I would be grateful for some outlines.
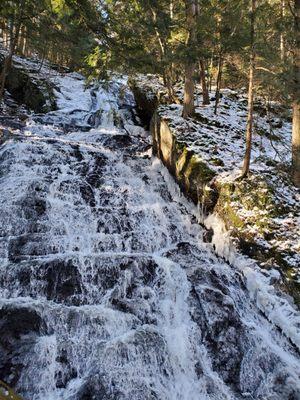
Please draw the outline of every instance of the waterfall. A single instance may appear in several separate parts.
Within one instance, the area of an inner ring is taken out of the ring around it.
[[[136,126],[133,97],[123,80],[114,79],[110,84],[86,89],[81,76],[69,74],[55,79],[60,88],[57,111],[41,116],[32,116],[23,135],[14,136],[0,148],[1,207],[0,212],[0,378],[12,386],[27,400],[86,400],[90,399],[155,400],[218,400],[241,399],[300,400],[300,364],[297,349],[281,331],[263,315],[251,298],[241,271],[216,255],[211,245],[202,242],[203,229],[192,214],[188,203],[175,194],[177,189],[165,169],[149,155],[151,141],[142,127]]]

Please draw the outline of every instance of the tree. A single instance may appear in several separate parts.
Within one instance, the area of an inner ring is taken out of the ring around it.
[[[13,56],[16,50],[19,38],[21,28],[22,24],[22,20],[25,2],[25,0],[17,0],[14,6],[11,2],[6,2],[2,4],[3,10],[6,6],[8,10],[8,14],[11,19],[11,31],[9,45],[9,50],[7,55],[5,58],[3,67],[0,78],[0,100],[1,102],[4,92],[5,84],[7,75],[9,72],[11,65]]]
[[[246,139],[246,150],[245,154],[243,167],[242,172],[242,178],[244,178],[248,175],[249,171],[251,155],[253,125],[254,94],[254,82],[255,60],[255,20],[256,4],[256,0],[251,0],[250,28],[251,29],[250,40],[250,56],[249,79],[248,102],[248,114],[247,118]]]
[[[203,102],[202,100],[203,105],[207,105],[210,104],[209,92],[208,89],[206,77],[206,72],[205,63],[203,59],[200,59],[199,64],[200,76],[200,80],[202,88]]]
[[[192,117],[195,111],[194,96],[194,79],[193,77],[196,65],[195,55],[195,51],[197,35],[197,18],[199,14],[199,7],[198,0],[185,0],[186,14],[186,22],[188,29],[188,33],[186,43],[185,66],[185,70],[184,77],[185,75],[184,94],[183,111],[182,116],[185,118]]]
[[[282,30],[280,34],[280,55],[281,61],[283,61],[285,60],[286,52],[286,44],[284,31]],[[286,0],[281,0],[280,3],[280,12],[281,20],[284,20],[285,14],[286,4]]]
[[[85,59],[91,52],[95,43],[95,35],[102,28],[100,15],[98,11],[98,1],[94,0],[14,0],[2,0],[0,4],[0,12],[1,16],[0,21],[4,46],[8,49],[8,56],[2,72],[1,88],[3,93],[5,82],[4,77],[7,75],[13,55],[15,54],[30,56],[37,56],[43,61],[44,59],[77,69],[82,69],[85,65]]]
[[[293,117],[292,140],[292,178],[295,186],[300,187],[300,0],[294,0],[294,9],[293,13],[294,21],[294,28],[295,42],[293,63],[294,69],[294,80],[293,103]]]

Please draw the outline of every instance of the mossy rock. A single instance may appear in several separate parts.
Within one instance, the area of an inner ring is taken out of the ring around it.
[[[273,227],[273,223],[272,218],[282,215],[285,211],[280,204],[277,203],[274,189],[265,181],[256,177],[256,180],[252,179],[240,181],[228,182],[230,183],[217,182],[217,186],[219,195],[218,201],[216,207],[216,211],[224,221],[227,229],[231,231],[233,235],[238,237],[242,235],[241,231],[247,231],[248,240],[252,240],[257,233],[266,239]],[[254,226],[257,228],[253,232],[250,228]]]
[[[293,257],[295,254],[283,251],[275,247],[267,247],[252,237],[244,231],[239,233],[239,238],[238,249],[244,254],[256,260],[262,268],[275,268],[280,272],[282,279],[282,283],[279,285],[280,289],[292,296],[296,304],[300,307],[300,284],[295,275],[295,267],[290,265],[286,260],[287,255]]]
[[[0,400],[21,400],[23,399],[12,390],[8,385],[1,381],[0,382]]]
[[[244,228],[245,224],[244,222],[238,214],[236,209],[232,204],[232,198],[236,188],[235,184],[230,182],[231,183],[217,184],[219,196],[218,199],[215,212],[216,211],[223,220],[227,229],[232,231],[236,231],[242,228]]]
[[[193,154],[190,158],[188,166],[186,170],[185,174],[189,181],[192,183],[194,182],[197,186],[201,185],[203,186],[210,182],[213,177],[215,176],[215,172],[213,172],[210,168],[207,163],[200,159],[197,155]]]
[[[228,193],[228,184],[221,185],[220,190],[223,194],[228,196],[228,201],[234,202],[235,201],[239,202],[244,209],[248,210],[255,210],[262,211],[266,212],[266,215],[270,217],[276,217],[282,215],[284,211],[281,206],[277,203],[275,194],[275,190],[267,181],[262,178],[255,176],[255,178],[240,181],[236,181],[230,185],[230,190]]]
[[[184,187],[186,194],[193,200],[195,204],[199,203],[202,204],[207,201],[207,207],[211,200],[208,195],[210,193],[204,189],[209,184],[215,175],[215,172],[211,170],[206,162],[202,160],[198,157],[192,152],[185,148],[177,162],[176,166],[177,172],[177,176],[179,181]],[[211,205],[208,207],[211,208]]]
[[[214,158],[210,160],[211,163],[216,166],[224,166],[224,164],[223,160],[222,160],[218,158]]]

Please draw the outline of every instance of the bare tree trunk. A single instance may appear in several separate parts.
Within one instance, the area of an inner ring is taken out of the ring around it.
[[[222,53],[220,50],[218,65],[218,69],[216,87],[215,102],[214,113],[216,116],[217,112],[220,99],[220,92],[222,76],[223,64],[223,58]]]
[[[6,80],[7,76],[11,66],[12,60],[12,58],[14,54],[17,43],[18,38],[17,33],[18,35],[19,29],[16,33],[16,35],[11,44],[11,47],[8,55],[5,59],[3,69],[0,78],[0,101],[1,101],[3,97]]]
[[[180,102],[176,95],[175,95],[173,87],[173,84],[176,80],[175,73],[174,54],[174,50],[171,46],[171,55],[170,74],[170,80],[172,87],[172,96],[177,100],[175,101],[180,103]],[[170,20],[173,21],[174,19],[174,0],[170,0]],[[172,28],[171,31],[172,33]]]
[[[252,141],[253,123],[254,89],[254,82],[255,60],[255,20],[256,4],[256,0],[251,0],[251,25],[250,42],[251,40],[250,49],[250,57],[249,80],[248,105],[248,112],[246,134],[246,149],[243,166],[241,178],[245,178],[249,172],[251,155]]]
[[[3,30],[3,44],[5,48],[7,48],[9,40],[9,37],[6,27]]]
[[[184,93],[183,112],[182,114],[183,118],[187,118],[193,116],[195,111],[194,92],[194,83],[193,76],[196,66],[193,52],[195,51],[196,39],[197,17],[199,13],[199,9],[198,0],[185,0],[186,10],[186,21],[189,31],[187,40],[186,45],[192,55],[186,60],[185,67],[185,78]]]
[[[24,28],[24,39],[22,53],[25,56],[27,56],[27,30],[28,29]]]
[[[38,73],[40,73],[42,69],[44,64],[45,58],[47,52],[47,48],[45,47],[43,51],[43,52],[40,65],[38,71]]]
[[[205,68],[205,64],[203,60],[200,60],[199,63],[200,77],[202,89],[203,99],[203,105],[207,105],[210,104],[209,93],[206,78],[205,73],[206,69]]]
[[[170,0],[170,19],[173,20],[174,16],[174,0]]]
[[[171,66],[164,71],[163,76],[163,81],[164,85],[167,89],[169,101],[172,103],[181,104],[181,103],[174,90],[173,83],[172,72]]]
[[[293,119],[292,142],[292,178],[295,185],[300,188],[300,0],[294,0],[294,20],[295,40],[294,63],[294,84],[293,107]]]
[[[286,51],[285,49],[286,45],[285,40],[285,35],[283,31],[283,29],[280,35],[280,55],[281,61],[284,61],[285,59],[285,55]],[[281,19],[283,20],[285,16],[285,9],[286,7],[285,0],[281,0]]]
[[[186,64],[185,69],[185,77],[184,94],[184,98],[183,115],[182,113],[183,118],[187,118],[193,116],[193,115],[195,111],[194,96],[194,81],[193,77],[195,69],[195,63],[190,63],[192,64]]]
[[[209,72],[209,92],[211,92],[212,88],[212,81],[213,73],[212,75],[213,67],[213,60],[214,62],[213,57],[214,59],[213,54],[210,61]]]
[[[169,101],[172,102],[173,100],[173,92],[171,83],[169,78],[168,75],[167,71],[164,71],[163,74],[163,81],[164,85],[167,89]]]
[[[21,55],[25,55],[26,40],[26,36],[25,27],[23,26],[22,25],[21,29],[19,41],[18,47],[18,51]]]
[[[171,63],[171,65],[168,69],[168,67],[164,68],[163,74],[163,78],[164,86],[167,88],[169,101],[171,102],[175,101],[175,97],[172,83],[173,67]],[[155,31],[159,47],[160,55],[160,61],[162,62],[165,60],[166,56],[166,44],[156,26],[157,20],[157,14],[155,10],[151,7],[150,8],[152,15],[152,20],[155,27]],[[173,1],[171,1],[170,4],[170,18],[173,18]]]

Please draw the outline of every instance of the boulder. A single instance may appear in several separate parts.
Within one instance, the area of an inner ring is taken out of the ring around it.
[[[41,317],[34,309],[23,307],[18,307],[11,305],[5,305],[0,310],[0,376],[5,382],[14,387],[17,383],[21,375],[24,365],[22,364],[20,355],[24,348],[27,354],[34,346],[38,336],[46,331],[46,326]]]
[[[6,79],[5,88],[18,103],[27,105],[25,106],[37,113],[45,113],[56,109],[56,103],[53,88],[54,90],[54,85],[47,78],[39,75],[37,65],[35,70],[29,69],[27,65],[21,61],[22,59],[18,58],[13,60],[13,62]],[[4,54],[0,52],[0,71],[3,67],[4,61]]]

